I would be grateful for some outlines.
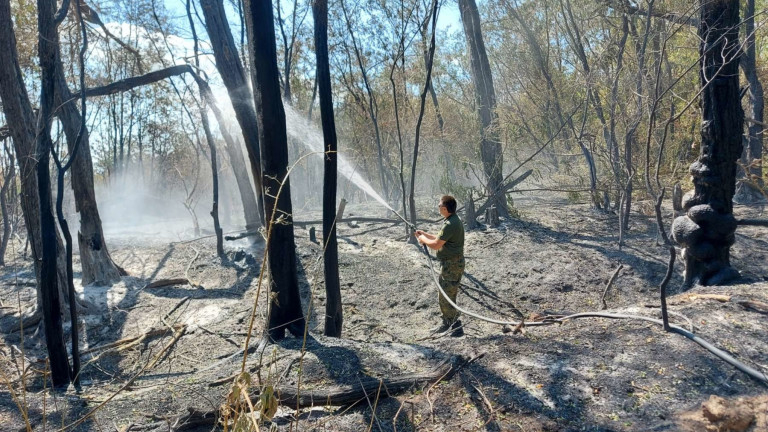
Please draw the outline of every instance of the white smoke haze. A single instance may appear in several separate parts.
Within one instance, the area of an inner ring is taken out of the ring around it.
[[[183,203],[188,200],[188,195],[178,176],[180,172],[183,176],[188,188],[192,191],[194,180],[194,170],[190,169],[176,171],[176,183],[170,174],[167,178],[154,177],[151,182],[146,167],[142,170],[137,164],[131,164],[121,173],[112,176],[108,182],[96,185],[96,195],[102,220],[105,237],[109,240],[139,240],[147,242],[159,241],[164,242],[190,239],[196,236],[193,217]],[[213,232],[213,224],[210,213],[212,206],[211,173],[207,161],[201,153],[199,179],[188,205],[195,211],[201,231],[198,235],[205,235]],[[239,229],[244,225],[241,207],[234,182],[226,173],[220,172],[219,211],[223,229],[227,231]]]

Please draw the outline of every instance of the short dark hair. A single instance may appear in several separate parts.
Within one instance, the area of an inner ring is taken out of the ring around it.
[[[445,195],[441,197],[440,201],[447,211],[452,214],[456,212],[457,204],[457,203],[454,197],[450,195]]]

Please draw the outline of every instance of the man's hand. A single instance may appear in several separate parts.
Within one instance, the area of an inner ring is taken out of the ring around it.
[[[417,238],[421,235],[425,233],[421,230],[416,230],[414,233],[414,234]]]

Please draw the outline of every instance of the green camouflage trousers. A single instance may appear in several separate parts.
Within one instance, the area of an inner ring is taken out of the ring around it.
[[[439,279],[440,286],[448,296],[452,302],[456,303],[456,299],[460,284],[460,281],[465,268],[465,260],[463,256],[440,261],[441,265],[441,271]],[[452,307],[441,293],[439,296],[439,305],[444,320],[448,322],[452,322],[458,319],[459,313],[453,306]]]

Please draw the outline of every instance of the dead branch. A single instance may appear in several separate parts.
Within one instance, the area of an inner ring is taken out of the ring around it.
[[[478,208],[475,212],[475,214],[483,214],[488,207],[491,203],[495,202],[495,198],[508,192],[524,180],[533,173],[533,170],[531,169],[522,174],[517,178],[510,181],[489,196],[485,203]]]
[[[366,398],[366,394],[376,392],[380,385],[387,390],[380,397],[390,397],[395,396],[412,387],[421,384],[438,382],[449,378],[467,363],[459,356],[452,356],[430,371],[419,373],[406,374],[398,377],[378,379],[370,377],[361,380],[358,386],[342,386],[311,390],[303,389],[300,394],[294,386],[279,386],[276,391],[280,404],[292,407],[305,408],[315,406],[335,406],[355,404]]]
[[[187,64],[182,64],[154,71],[138,76],[126,78],[103,86],[86,89],[86,97],[104,96],[128,91],[137,87],[149,84],[186,73],[193,73],[192,67]]]
[[[151,369],[155,366],[164,358],[166,353],[180,338],[186,331],[188,325],[181,325],[176,331],[173,338],[161,351],[153,360],[146,369]]]
[[[136,64],[139,72],[143,73],[143,69],[141,56],[138,51],[126,43],[109,31],[105,25],[101,20],[97,12],[92,8],[83,0],[79,0],[79,6],[82,11],[82,18],[88,22],[99,26],[102,30],[107,38],[110,38],[132,54],[136,59]]]
[[[620,264],[619,266],[609,280],[602,294],[601,298],[602,308],[603,310],[607,309],[607,304],[605,301],[605,297],[608,291],[616,279],[618,275],[623,268],[623,264]]]
[[[155,329],[151,329],[139,335],[125,338],[103,345],[91,348],[81,351],[81,355],[98,351],[102,351],[120,347],[121,351],[129,347],[137,344],[146,339],[162,335],[168,333],[168,328],[157,328]],[[128,347],[122,347],[127,344],[128,344]],[[178,325],[175,329],[173,330],[178,330]]]
[[[160,279],[146,285],[142,289],[152,288],[156,288],[174,285],[185,285],[190,283],[188,279],[184,278],[172,278],[170,279]]]
[[[724,303],[729,302],[737,304],[746,309],[759,313],[768,315],[768,303],[752,299],[749,299],[737,296],[718,294],[684,294],[672,299],[673,304],[680,304],[687,301],[704,300],[714,300]]]

